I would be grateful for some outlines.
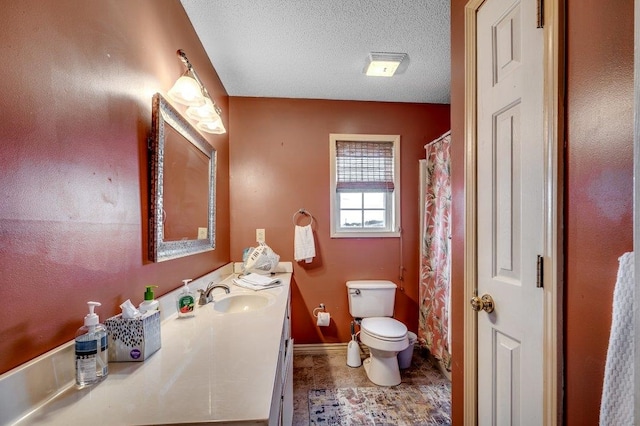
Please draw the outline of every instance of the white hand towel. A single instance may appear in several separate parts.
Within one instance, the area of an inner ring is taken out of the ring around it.
[[[241,287],[257,291],[262,290],[268,289],[282,285],[282,281],[278,279],[269,280],[271,282],[264,284],[257,284],[253,282],[246,280],[246,277],[241,278],[233,279],[234,284]]]
[[[634,366],[633,362],[634,354],[634,303],[634,253],[630,252],[622,255],[619,259],[619,268],[613,296],[613,305],[612,324],[606,360],[604,381],[600,412],[600,425],[634,425]]]
[[[296,262],[304,260],[306,263],[310,263],[316,255],[315,248],[315,243],[312,230],[311,225],[301,226],[295,226],[294,241],[294,258]]]
[[[255,285],[261,285],[263,286],[275,284],[280,282],[280,278],[273,278],[270,276],[266,276],[254,273],[249,274],[241,277],[242,280]]]

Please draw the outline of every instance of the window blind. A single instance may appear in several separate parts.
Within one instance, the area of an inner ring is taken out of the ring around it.
[[[337,192],[354,191],[373,191],[392,192],[394,188],[394,147],[393,142],[336,141],[336,188]]]

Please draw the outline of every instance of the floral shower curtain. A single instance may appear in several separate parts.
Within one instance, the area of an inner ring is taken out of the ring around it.
[[[451,359],[450,348],[450,325],[449,321],[450,299],[450,230],[451,204],[450,163],[449,149],[450,143],[450,131],[425,146],[426,151],[425,184],[423,188],[424,210],[421,243],[421,263],[419,296],[420,300],[420,308],[418,338],[421,345],[427,347],[432,355],[441,362],[446,369],[450,370]]]

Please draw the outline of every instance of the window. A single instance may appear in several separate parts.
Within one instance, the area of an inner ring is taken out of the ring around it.
[[[390,135],[330,134],[331,174],[330,196],[331,204],[331,237],[337,238],[346,237],[399,237],[400,200],[399,167],[400,135]]]

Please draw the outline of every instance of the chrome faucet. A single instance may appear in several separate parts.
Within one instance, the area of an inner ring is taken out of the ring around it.
[[[212,282],[207,285],[206,290],[199,289],[198,291],[200,294],[198,304],[201,305],[205,305],[208,303],[213,301],[213,296],[211,295],[212,291],[216,288],[220,288],[224,289],[226,294],[230,294],[230,287],[226,284],[218,283],[220,284],[215,284]]]

